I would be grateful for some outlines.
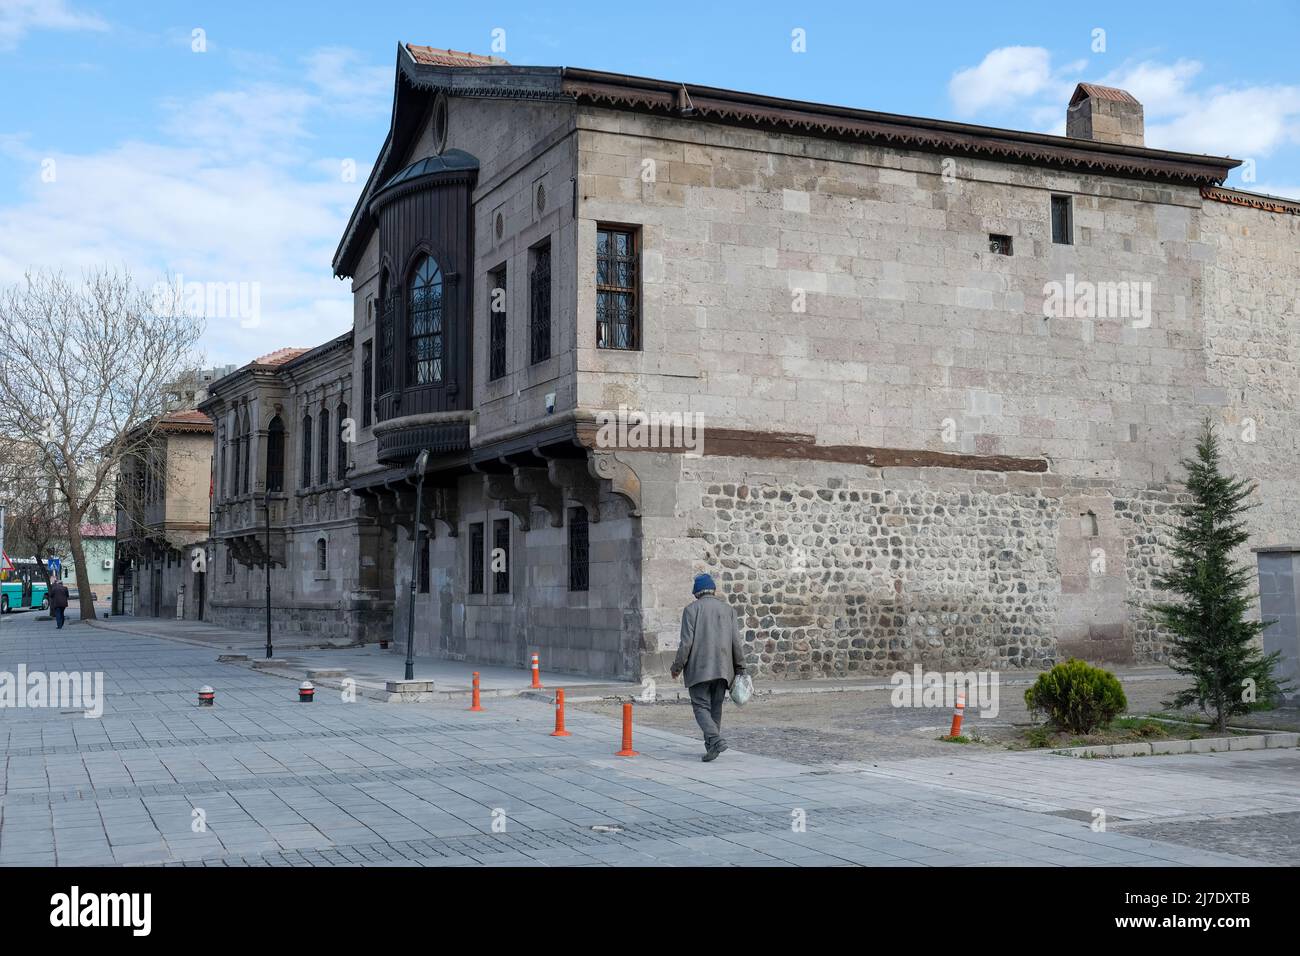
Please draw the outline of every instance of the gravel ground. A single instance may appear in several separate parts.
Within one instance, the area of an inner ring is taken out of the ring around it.
[[[1285,866],[1300,866],[1300,813],[1281,813],[1196,822],[1125,825],[1120,830],[1126,834],[1211,851],[1222,852]]]
[[[950,756],[1002,748],[1018,739],[1020,729],[1032,723],[1022,697],[1028,684],[1003,682],[1000,687],[998,716],[982,719],[976,710],[968,707],[962,732],[976,734],[979,742],[963,745],[938,740],[948,732],[951,716],[950,708],[894,708],[889,689],[828,691],[763,695],[761,689],[747,706],[739,709],[727,701],[722,730],[729,744],[744,751],[809,765],[903,759],[931,755]],[[633,724],[700,736],[689,703],[683,699],[650,704],[636,703]],[[1161,699],[1168,697],[1179,684],[1168,679],[1126,680],[1124,686],[1130,713],[1142,714],[1162,711]],[[569,706],[618,719],[621,709],[621,701],[573,702]],[[1264,725],[1252,715],[1251,725]],[[1288,722],[1296,722],[1293,710]]]

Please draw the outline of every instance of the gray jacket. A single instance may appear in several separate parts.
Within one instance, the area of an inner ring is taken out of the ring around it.
[[[688,686],[720,678],[725,680],[730,688],[736,673],[744,671],[745,663],[736,616],[730,605],[714,596],[706,594],[695,600],[683,610],[680,645],[672,667],[673,672],[684,672],[684,684]]]

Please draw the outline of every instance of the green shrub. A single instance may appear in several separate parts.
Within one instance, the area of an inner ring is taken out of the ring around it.
[[[1120,681],[1111,673],[1076,659],[1070,659],[1039,676],[1035,684],[1025,691],[1025,701],[1032,714],[1043,713],[1059,730],[1079,734],[1088,734],[1097,728],[1106,726],[1128,706]]]

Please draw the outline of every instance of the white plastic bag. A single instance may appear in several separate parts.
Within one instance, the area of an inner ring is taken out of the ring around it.
[[[749,701],[753,694],[753,681],[747,673],[741,673],[735,677],[730,689],[730,696],[734,704],[738,706],[743,706]]]

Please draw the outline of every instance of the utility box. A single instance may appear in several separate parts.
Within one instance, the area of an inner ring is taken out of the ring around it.
[[[1252,548],[1257,557],[1261,619],[1274,622],[1264,630],[1262,636],[1264,651],[1269,654],[1275,651],[1280,653],[1275,675],[1281,682],[1290,682],[1292,686],[1287,693],[1288,698],[1294,699],[1300,686],[1300,543]]]

